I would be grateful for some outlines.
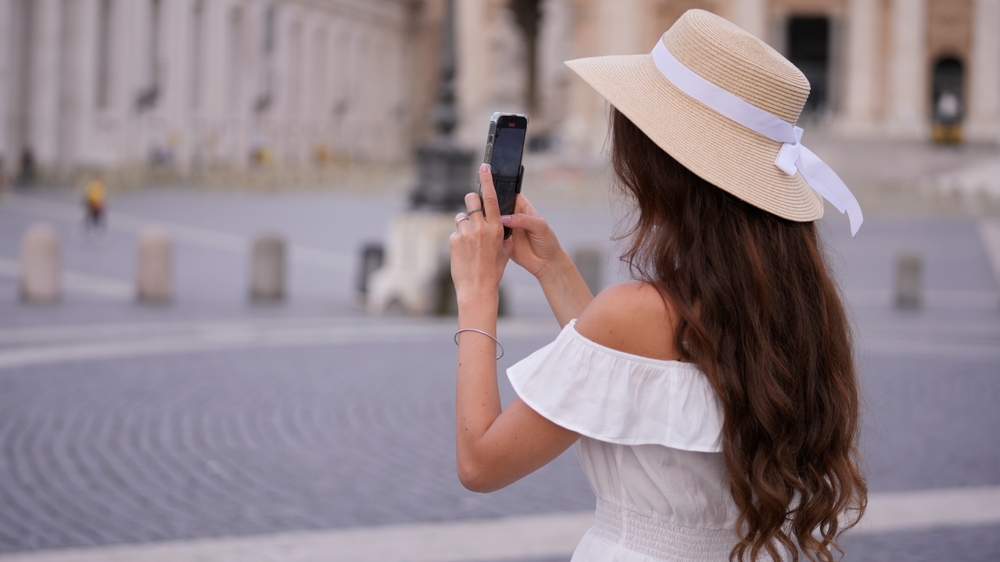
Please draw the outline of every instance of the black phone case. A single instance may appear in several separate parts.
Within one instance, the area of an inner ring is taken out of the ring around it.
[[[520,194],[521,190],[524,172],[524,168],[523,163],[520,167],[516,184],[515,185],[515,199],[517,194]],[[512,233],[512,229],[508,227],[504,226],[504,239],[509,238]]]
[[[521,193],[524,171],[523,163],[519,169],[518,177],[515,186],[515,196]],[[513,231],[508,227],[504,226],[504,239],[509,238]],[[479,187],[480,207],[485,208],[481,190],[481,183]]]

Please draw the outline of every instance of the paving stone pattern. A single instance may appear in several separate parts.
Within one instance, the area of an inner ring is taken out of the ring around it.
[[[486,496],[464,491],[455,478],[453,443],[453,343],[435,344],[362,345],[213,352],[50,365],[0,371],[0,547],[2,551],[483,517],[591,509],[594,499],[575,459],[568,455],[506,490]],[[1000,484],[1000,467],[992,433],[1000,423],[997,360],[904,358],[873,354],[863,364],[868,414],[864,446],[874,491]],[[513,340],[502,367],[545,342]],[[852,540],[857,550],[878,549],[893,537]],[[892,534],[905,543],[911,534]],[[505,398],[513,396],[502,378]]]
[[[453,343],[431,346],[415,345],[312,348],[281,352],[247,351],[73,364],[0,373],[0,551],[171,539],[592,509],[594,499],[574,457],[566,456],[509,489],[488,496],[467,492],[459,485],[454,470]],[[529,346],[512,344],[510,354],[524,354]]]

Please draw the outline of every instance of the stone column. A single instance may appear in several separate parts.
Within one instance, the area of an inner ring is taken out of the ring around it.
[[[247,89],[245,97],[247,104],[244,110],[246,114],[247,124],[244,133],[245,152],[242,156],[244,162],[248,162],[252,152],[262,148],[261,144],[264,140],[261,118],[263,117],[263,105],[258,111],[258,104],[262,103],[267,90],[264,44],[264,32],[266,13],[268,8],[267,4],[253,3],[244,6],[246,53],[246,67],[247,77],[245,81]]]
[[[111,37],[109,56],[109,100],[108,113],[109,121],[114,123],[114,129],[109,132],[109,156],[116,165],[124,161],[144,159],[146,155],[140,142],[140,124],[135,111],[136,94],[139,88],[145,86],[136,75],[136,66],[140,63],[143,50],[141,46],[145,36],[140,30],[144,22],[141,18],[140,3],[120,0],[113,0],[109,30]]]
[[[182,147],[187,139],[183,139],[182,126],[188,91],[185,79],[187,67],[187,44],[185,40],[186,26],[191,8],[187,0],[163,0],[161,11],[162,32],[160,42],[162,67],[160,75],[161,97],[157,109],[166,124],[165,141],[177,162],[184,162],[181,158]]]
[[[562,126],[561,134],[568,153],[574,157],[582,159],[595,155],[599,148],[592,137],[595,128],[592,122],[595,118],[601,123],[606,123],[607,118],[600,115],[604,105],[601,96],[573,72],[568,71],[567,114]],[[575,0],[572,5],[571,58],[582,58],[601,54],[599,42],[600,14],[596,0]]]
[[[11,145],[8,138],[10,127],[9,109],[11,94],[10,90],[13,79],[13,69],[11,64],[12,18],[11,0],[0,0],[0,159],[2,159],[2,168],[0,174],[13,174],[16,158],[16,150]],[[3,188],[4,177],[0,176],[0,189]]]
[[[186,117],[184,167],[192,167],[203,162],[204,152],[204,141],[201,124],[204,112],[205,92],[204,85],[206,78],[204,58],[207,39],[204,3],[198,13],[195,9],[199,0],[188,0],[185,8],[185,20],[183,40],[186,46],[185,55],[183,89],[183,106]]]
[[[987,140],[1000,143],[1000,0],[975,0],[973,15],[972,49],[969,73],[969,113],[965,122],[966,134],[969,140]]]
[[[486,15],[492,9],[491,2],[480,0],[456,0],[455,5],[457,61],[456,88],[459,111],[459,123],[456,132],[456,137],[459,144],[465,146],[479,146],[483,145],[492,111],[487,107],[492,83],[493,58],[490,49],[489,41],[491,37]]]
[[[643,44],[643,35],[637,31],[642,29],[643,5],[639,2],[621,2],[617,0],[590,0],[577,3],[577,9],[581,11],[574,40],[581,43],[588,43],[593,51],[574,53],[574,57],[626,54],[638,54],[651,51],[653,45]],[[608,121],[608,102],[574,73],[571,78],[571,107],[566,126],[567,144],[576,155],[592,161],[599,155],[607,137]]]
[[[848,11],[846,77],[847,81],[844,102],[846,127],[853,131],[864,131],[872,129],[875,117],[878,70],[879,0],[850,0]]]
[[[289,141],[288,134],[290,107],[290,81],[293,75],[293,70],[288,63],[290,43],[288,8],[282,4],[274,4],[275,9],[273,33],[274,49],[271,55],[271,63],[272,77],[271,90],[274,100],[268,114],[274,132],[271,144],[272,153],[280,160],[286,158],[288,150]]]
[[[767,17],[767,0],[734,0],[730,9],[730,17],[732,22],[736,24],[746,31],[754,35],[764,41],[769,43]]]
[[[926,46],[927,28],[927,0],[891,0],[892,23],[891,27],[891,57],[889,83],[889,107],[890,132],[902,137],[919,138],[926,136],[928,129],[927,101],[929,85],[927,74]]]
[[[226,16],[228,33],[227,42],[227,81],[225,118],[228,125],[227,153],[231,164],[241,168],[246,167],[248,150],[245,140],[247,100],[248,98],[247,79],[249,72],[248,57],[251,47],[247,40],[248,16],[248,8],[244,5],[239,6],[239,20],[234,20],[238,4],[233,4],[228,8]]]
[[[61,3],[62,10],[60,23],[57,73],[58,86],[55,131],[55,161],[61,174],[71,170],[79,159],[78,147],[81,145],[79,141],[84,125],[81,113],[86,109],[83,105],[81,98],[85,76],[84,59],[86,48],[92,46],[92,42],[84,43],[85,34],[89,25],[84,16],[92,3],[85,0]],[[93,73],[88,73],[85,77],[91,77]]]
[[[408,74],[404,60],[404,55],[406,47],[405,30],[398,26],[390,39],[388,56],[393,85],[388,102],[390,111],[385,117],[389,127],[387,154],[390,161],[403,161],[407,156],[405,135],[406,127],[399,120],[401,116],[399,109],[407,107],[408,101],[404,94],[409,86]],[[324,107],[325,112],[328,116],[332,98],[327,88],[328,94]],[[330,137],[328,132],[325,136],[328,143]],[[332,129],[333,121],[327,121]]]
[[[228,7],[228,2],[206,0],[202,6],[200,29],[201,33],[199,45],[200,51],[198,95],[198,108],[195,115],[197,140],[196,150],[201,161],[206,164],[214,162],[218,156],[220,140],[218,133],[224,88],[224,78],[226,74],[224,59],[225,53],[226,22],[225,13]]]
[[[602,34],[600,42],[602,51],[600,55],[638,54],[650,51],[654,45],[646,45],[642,43],[643,36],[637,31],[642,29],[643,19],[645,15],[642,2],[622,2],[618,0],[599,0],[598,8]]]
[[[639,2],[621,2],[614,0],[577,0],[574,4],[572,41],[574,46],[573,58],[619,54],[637,54],[650,51],[654,45],[644,45],[642,32],[643,4]],[[568,110],[563,129],[564,140],[570,154],[591,161],[599,155],[607,134],[607,104],[605,100],[577,76],[570,71]]]
[[[538,48],[539,55],[538,66],[538,108],[532,118],[532,126],[536,133],[550,134],[565,118],[569,83],[576,76],[563,62],[573,58],[572,43],[572,8],[570,0],[547,0],[543,4],[543,11]]]
[[[56,135],[58,115],[60,22],[60,0],[31,0],[33,10],[31,47],[32,51],[32,68],[30,72],[29,99],[29,120],[28,143],[32,146],[37,161],[44,165],[51,164],[56,156]]]
[[[75,52],[73,64],[77,65],[73,95],[75,96],[74,110],[76,122],[73,130],[75,134],[69,143],[71,159],[69,163],[73,165],[93,163],[96,159],[93,147],[95,143],[95,115],[97,76],[99,1],[95,0],[77,0],[75,25],[77,26]]]

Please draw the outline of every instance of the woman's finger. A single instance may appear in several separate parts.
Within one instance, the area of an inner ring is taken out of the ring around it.
[[[515,212],[526,214],[532,216],[539,216],[539,214],[530,202],[527,197],[520,193],[516,195],[515,206]]]
[[[483,163],[480,168],[479,173],[483,203],[484,215],[488,218],[492,217],[495,221],[499,216],[499,210],[498,199],[493,182],[491,171],[489,165]]]
[[[473,192],[465,194],[465,203],[467,211],[467,216],[472,220],[481,220],[483,217],[481,210],[480,198],[478,194]],[[474,212],[468,212],[470,211],[476,211]]]
[[[461,222],[469,221],[470,217],[464,212],[460,212],[455,216],[456,229],[460,230],[462,226]]]
[[[544,218],[538,216],[534,216],[522,213],[518,213],[504,217],[503,224],[508,227],[515,229],[522,229],[527,231],[536,233],[544,231],[547,227],[547,223]],[[509,217],[509,221],[505,219]]]

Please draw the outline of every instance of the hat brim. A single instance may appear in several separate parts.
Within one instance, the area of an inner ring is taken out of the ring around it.
[[[696,175],[750,204],[788,220],[804,222],[817,220],[823,216],[824,206],[821,198],[806,182],[799,172],[790,177],[774,164],[781,145],[725,117],[683,93],[659,72],[650,54],[594,57],[567,61],[567,65],[630,120],[661,148]]]

